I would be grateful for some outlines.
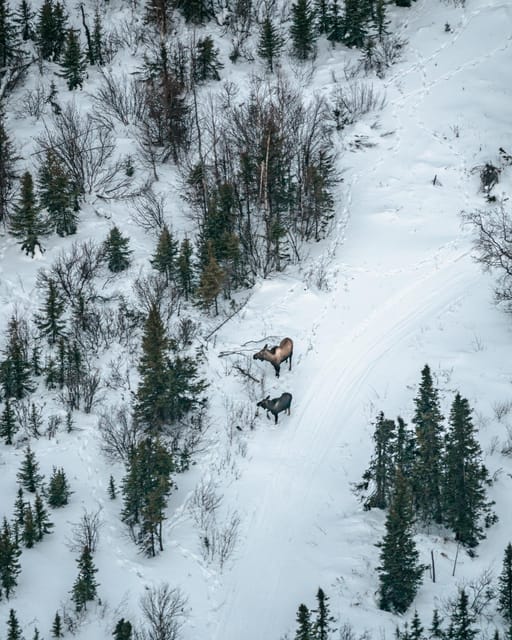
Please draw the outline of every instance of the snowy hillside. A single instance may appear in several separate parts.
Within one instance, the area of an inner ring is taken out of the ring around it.
[[[501,453],[512,419],[505,409],[511,398],[511,317],[493,304],[493,274],[484,274],[472,256],[472,230],[461,225],[461,212],[487,207],[476,168],[488,162],[499,164],[499,147],[512,151],[511,119],[512,3],[500,0],[467,0],[463,7],[447,2],[419,0],[409,9],[389,8],[393,23],[406,43],[402,57],[382,79],[372,78],[374,88],[385,100],[384,106],[337,134],[338,165],[343,179],[336,189],[336,217],[328,239],[309,245],[307,259],[234,295],[241,309],[217,329],[232,311],[226,304],[219,317],[202,317],[199,339],[207,359],[203,371],[209,383],[209,428],[191,470],[176,475],[164,525],[164,551],[155,558],[144,558],[130,539],[120,518],[121,498],[109,500],[108,485],[111,473],[120,488],[125,468],[102,455],[97,425],[100,412],[129,398],[136,386],[136,343],[123,358],[131,364],[131,389],[102,389],[103,404],[88,414],[74,412],[75,430],[31,442],[43,473],[48,479],[54,466],[65,468],[73,493],[68,507],[50,512],[55,531],[21,556],[22,570],[14,597],[0,601],[0,637],[11,608],[15,609],[27,640],[36,626],[47,640],[56,611],[66,603],[76,575],[76,553],[68,549],[73,525],[85,510],[101,513],[100,541],[95,556],[100,604],[91,605],[75,637],[86,640],[112,637],[113,626],[122,616],[135,624],[141,617],[140,598],[150,588],[165,582],[180,588],[185,598],[183,640],[277,640],[294,632],[297,607],[301,601],[312,607],[319,585],[329,596],[338,627],[348,621],[358,634],[390,638],[402,618],[379,610],[377,601],[379,550],[375,545],[384,534],[385,512],[364,510],[352,486],[360,480],[372,453],[373,422],[378,412],[410,421],[422,366],[430,364],[446,416],[456,390],[470,400],[489,472],[497,478],[490,491],[500,521],[488,530],[473,559],[460,549],[454,574],[457,543],[437,532],[416,536],[421,562],[429,565],[432,551],[436,564],[436,583],[426,573],[416,600],[404,619],[410,619],[415,607],[427,624],[433,608],[455,594],[458,585],[476,579],[489,569],[497,576],[512,529],[510,502],[512,460]],[[0,237],[0,327],[4,327],[15,308],[27,314],[40,304],[35,275],[77,238],[103,241],[113,221],[130,239],[135,254],[128,273],[109,285],[132,297],[132,282],[153,251],[154,239],[136,227],[124,203],[91,200],[84,206],[77,236],[45,240],[46,251],[27,258],[9,234]],[[287,60],[282,66],[305,96],[331,95],[343,80],[346,65],[357,53],[322,41],[310,74],[295,73]],[[201,546],[197,486],[218,496],[217,531],[232,536],[233,548],[223,563],[207,558]],[[22,443],[17,447],[0,446],[0,516],[10,516],[16,496],[16,474],[24,454]],[[165,168],[157,184],[173,226],[181,231],[188,223],[174,170]],[[274,344],[287,335],[295,341],[292,369],[284,364],[278,379],[269,364],[251,359],[265,342]],[[42,123],[15,116],[16,93],[9,102],[8,123],[29,167],[33,140]],[[243,90],[259,62],[232,64],[218,34],[224,65],[221,82],[233,81]],[[281,413],[276,427],[255,404],[267,395],[278,396],[284,391],[292,394],[291,416]],[[35,394],[46,416],[64,413],[61,406],[41,388]],[[493,193],[506,198],[512,188],[512,167],[505,167]],[[86,109],[97,77],[91,72],[90,84],[73,97]],[[110,20],[120,20],[121,9],[110,6]],[[135,145],[126,138],[126,150],[136,154]],[[135,62],[127,55],[123,63],[130,70]],[[198,322],[201,314],[192,307],[188,312]],[[236,363],[253,377],[236,371]]]

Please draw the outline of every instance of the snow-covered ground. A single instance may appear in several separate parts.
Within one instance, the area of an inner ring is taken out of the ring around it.
[[[490,567],[497,575],[512,526],[512,512],[509,507],[512,461],[500,453],[512,415],[498,419],[497,405],[511,400],[511,319],[493,305],[493,281],[473,262],[470,231],[461,227],[460,211],[487,207],[474,167],[488,161],[498,164],[498,147],[512,151],[512,129],[510,73],[512,58],[512,4],[498,0],[467,0],[465,8],[420,0],[410,9],[394,9],[394,18],[407,42],[402,60],[373,85],[386,97],[385,107],[338,135],[343,182],[338,189],[337,218],[331,238],[312,247],[306,264],[256,284],[245,307],[211,337],[207,344],[212,422],[207,443],[192,471],[177,477],[178,490],[171,496],[165,527],[165,552],[153,560],[142,558],[127,537],[119,518],[120,502],[107,499],[109,473],[121,480],[123,468],[112,468],[99,452],[95,416],[78,417],[80,430],[33,444],[43,471],[48,477],[52,464],[66,468],[74,492],[70,506],[53,514],[57,531],[22,556],[23,571],[14,599],[0,602],[0,626],[10,607],[16,608],[28,638],[35,624],[46,638],[56,609],[65,601],[76,574],[75,556],[63,545],[72,522],[76,522],[83,508],[102,508],[103,527],[96,562],[103,606],[92,610],[77,636],[88,640],[110,636],[113,623],[123,616],[135,622],[139,616],[138,601],[145,588],[165,581],[181,588],[188,598],[188,618],[182,634],[185,640],[277,640],[293,629],[298,603],[313,605],[317,587],[325,589],[339,623],[351,622],[356,630],[391,637],[398,618],[378,610],[376,598],[378,551],[375,545],[384,533],[384,513],[364,512],[352,488],[366,468],[372,451],[372,421],[381,409],[388,416],[410,418],[423,364],[430,364],[447,412],[456,390],[470,400],[491,475],[501,469],[491,490],[500,519],[479,547],[477,559],[459,552],[455,576],[451,576],[457,545],[438,533],[417,536],[422,562],[429,563],[432,550],[436,563],[437,583],[427,574],[414,604],[428,624],[432,608],[454,593],[461,581],[474,579]],[[202,558],[198,532],[188,507],[195,485],[210,480],[221,498],[220,525],[235,514],[239,519],[236,547],[222,568]],[[0,294],[6,309],[16,300],[29,304],[35,266],[5,237],[0,240]],[[342,72],[345,51],[320,48],[314,75],[303,88],[305,93],[330,93]],[[281,414],[277,427],[260,413],[253,429],[235,429],[237,408],[253,416],[257,399],[292,392],[291,417]],[[286,335],[295,340],[293,369],[284,366],[278,380],[267,363],[253,362],[251,355],[264,342],[275,342]],[[1,447],[1,507],[9,515],[16,491],[15,476],[23,451]],[[252,385],[230,368],[237,356],[219,354],[232,351],[246,354],[241,361],[262,384]],[[504,170],[495,193],[507,195],[512,185],[512,167]],[[319,290],[311,273],[325,271],[327,286]],[[237,77],[231,66],[224,74],[232,80]],[[354,150],[356,140],[366,142],[362,149]],[[136,249],[144,259],[144,241]],[[48,263],[52,249],[39,262]]]

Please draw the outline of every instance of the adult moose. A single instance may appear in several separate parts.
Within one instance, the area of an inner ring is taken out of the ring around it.
[[[277,378],[280,374],[280,364],[289,360],[289,370],[291,370],[292,364],[293,346],[293,342],[291,338],[287,337],[282,340],[278,346],[274,346],[269,349],[267,344],[258,352],[253,355],[253,360],[262,360],[270,362],[273,365]]]
[[[269,413],[272,413],[275,419],[275,424],[279,423],[278,422],[278,414],[283,411],[287,410],[288,415],[290,415],[290,407],[292,399],[292,394],[285,392],[278,398],[270,399],[270,396],[268,396],[259,402],[257,403],[257,407],[263,407],[267,412],[267,418],[269,418]]]

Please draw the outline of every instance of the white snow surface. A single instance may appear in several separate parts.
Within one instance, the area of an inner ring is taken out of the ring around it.
[[[314,608],[317,587],[325,589],[339,625],[349,621],[357,631],[390,638],[400,618],[377,609],[379,549],[374,545],[383,537],[385,513],[364,511],[352,488],[367,467],[372,451],[372,422],[379,411],[410,420],[422,366],[429,363],[441,393],[445,416],[457,390],[470,401],[488,469],[497,479],[490,491],[500,519],[480,545],[475,559],[461,551],[452,577],[456,546],[447,531],[421,532],[416,539],[423,563],[435,556],[437,580],[433,584],[428,572],[406,620],[416,607],[428,626],[432,609],[454,595],[458,585],[476,579],[488,568],[497,576],[512,527],[510,503],[512,460],[501,453],[512,418],[496,410],[511,401],[512,319],[493,303],[493,279],[473,261],[471,231],[461,226],[460,212],[487,207],[474,167],[489,161],[498,164],[498,148],[512,149],[511,77],[512,3],[499,0],[467,0],[465,7],[418,0],[411,9],[393,9],[393,18],[406,42],[403,59],[373,86],[387,97],[385,107],[338,135],[339,166],[344,178],[337,191],[337,215],[330,238],[310,247],[304,264],[258,282],[253,289],[236,295],[246,305],[205,342],[211,423],[204,446],[191,470],[176,477],[178,488],[170,497],[164,536],[165,551],[154,559],[143,558],[129,539],[119,516],[121,499],[110,501],[106,492],[111,472],[119,485],[125,471],[100,454],[96,415],[75,414],[76,431],[32,442],[42,470],[48,478],[53,465],[64,466],[74,492],[69,506],[51,513],[56,531],[31,550],[23,550],[20,583],[11,601],[0,601],[0,630],[11,607],[15,609],[28,639],[36,625],[47,639],[55,612],[67,600],[76,574],[76,556],[64,544],[83,509],[101,509],[102,531],[96,558],[101,605],[91,607],[75,637],[85,640],[111,637],[113,625],[122,616],[135,623],[140,617],[139,599],[146,589],[164,582],[180,587],[188,599],[183,640],[276,640],[294,632],[296,610],[301,601]],[[0,237],[0,291],[2,327],[15,306],[27,312],[36,309],[35,274],[76,238],[47,240],[47,251],[33,259],[23,256],[11,236]],[[210,479],[222,500],[219,518],[221,528],[236,513],[240,521],[235,549],[223,567],[202,557],[198,530],[188,506],[195,486]],[[89,202],[81,216],[78,238],[104,239],[113,220],[131,238],[135,263],[116,285],[130,292],[130,283],[152,253],[155,239],[144,236],[128,216],[125,206]],[[312,76],[302,83],[303,95],[330,94],[343,76],[343,65],[354,53],[321,45]],[[16,474],[24,449],[2,446],[0,454],[0,516],[11,515],[16,489]],[[260,412],[252,429],[234,417],[237,407],[254,416],[257,399],[292,392],[291,417],[281,414],[277,427]],[[284,365],[278,380],[269,364],[253,361],[251,356],[264,342],[275,343],[287,335],[296,342],[292,370]],[[183,210],[170,170],[157,187],[168,197],[170,218],[179,231]],[[12,117],[10,122],[30,164],[30,142],[39,125]],[[231,65],[227,59],[223,77],[244,86],[250,65]],[[219,353],[242,352],[240,363],[262,382],[252,387],[230,367],[237,357]],[[512,186],[511,167],[504,169],[495,194],[506,198]],[[48,414],[63,410],[41,390],[39,399]],[[205,322],[204,337],[224,319],[224,315]],[[327,287],[317,288],[314,274],[324,270]],[[98,206],[108,209],[106,219],[93,213]],[[105,391],[105,405],[120,401]],[[355,150],[356,139],[367,144]],[[86,105],[87,95],[75,97]]]

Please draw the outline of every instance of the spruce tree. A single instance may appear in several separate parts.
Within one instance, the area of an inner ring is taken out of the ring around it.
[[[410,7],[411,5],[411,0],[395,0],[395,2],[396,6],[403,7]]]
[[[316,18],[316,25],[318,33],[322,35],[327,35],[330,31],[330,17],[329,4],[328,0],[315,0]]]
[[[335,618],[331,615],[329,607],[329,599],[321,588],[319,588],[316,595],[317,604],[317,608],[311,612],[315,614],[315,619],[312,625],[312,636],[313,640],[328,640],[336,630],[334,627]]]
[[[4,408],[0,417],[0,437],[3,438],[6,445],[13,445],[13,438],[19,427],[14,413],[10,399],[6,397]]]
[[[21,178],[20,191],[20,196],[10,220],[9,228],[11,233],[18,241],[25,253],[34,256],[36,246],[41,249],[40,238],[48,233],[48,223],[41,215],[41,211],[36,201],[32,176],[30,172],[26,171]]]
[[[386,9],[386,5],[385,0],[377,0],[376,4],[376,8],[374,21],[376,33],[378,38],[381,43],[384,38],[389,32],[388,28],[390,23],[390,22],[387,18]]]
[[[87,602],[94,600],[96,596],[98,584],[95,578],[95,574],[97,570],[94,564],[89,547],[85,546],[77,562],[79,570],[77,578],[72,589],[72,600],[75,606],[76,611],[79,612],[87,608]]]
[[[451,408],[448,431],[446,435],[444,465],[444,492],[443,496],[444,518],[445,524],[455,532],[455,538],[468,548],[475,547],[484,536],[481,518],[488,524],[494,521],[491,507],[493,503],[488,500],[486,494],[486,487],[490,482],[489,474],[482,461],[482,451],[476,439],[476,430],[472,422],[471,411],[468,401],[457,393]]]
[[[129,239],[121,234],[117,226],[114,226],[110,231],[108,236],[103,245],[104,256],[108,267],[111,272],[117,273],[127,269],[130,263],[130,257],[131,251],[128,247],[129,243]]]
[[[394,466],[401,471],[403,476],[410,479],[414,495],[414,487],[412,483],[414,476],[415,452],[416,444],[414,434],[407,426],[402,418],[398,415],[397,419],[396,436],[396,441],[394,449]]]
[[[19,559],[21,552],[19,545],[15,538],[14,533],[6,518],[4,516],[2,527],[0,531],[0,600],[3,596],[8,600],[16,588],[21,570]]]
[[[213,40],[209,35],[198,40],[196,44],[194,53],[192,74],[195,82],[200,83],[209,80],[220,80],[219,70],[223,69],[223,65],[219,60],[219,51],[215,46]]]
[[[7,633],[6,640],[22,640],[23,637],[21,628],[15,612],[13,609],[10,609],[7,624]]]
[[[69,484],[64,469],[54,467],[49,482],[47,492],[47,500],[49,505],[53,508],[59,508],[68,504],[70,496],[72,492],[70,489]]]
[[[0,0],[0,71],[7,68],[16,60],[19,45],[17,38],[16,28],[12,13],[7,0]]]
[[[75,209],[76,197],[76,190],[71,179],[62,163],[53,150],[48,149],[38,172],[38,193],[40,204],[47,211],[50,224],[58,235],[62,237],[75,234],[77,229],[77,213]]]
[[[167,226],[165,224],[159,236],[158,242],[154,256],[150,261],[153,268],[164,275],[166,280],[167,284],[176,280],[177,273],[178,251],[179,253],[178,243]]]
[[[315,29],[315,14],[313,9],[309,0],[298,0],[291,6],[292,18],[292,23],[290,29],[290,33],[292,44],[292,49],[293,55],[302,61],[307,60],[312,57],[315,51],[316,34]]]
[[[196,294],[202,307],[208,310],[213,306],[215,314],[218,315],[218,297],[221,291],[226,275],[224,271],[220,266],[214,254],[212,242],[208,240],[208,260],[201,274]]]
[[[284,39],[268,14],[264,19],[260,31],[257,52],[260,58],[264,60],[267,69],[272,73],[274,72],[274,67],[280,56],[284,45]]]
[[[13,518],[14,526],[20,530],[22,529],[24,521],[24,516],[26,505],[27,504],[25,500],[23,491],[22,487],[18,487],[18,488],[14,505],[14,509]]]
[[[386,532],[380,545],[381,551],[380,558],[381,564],[377,569],[380,581],[379,592],[379,605],[381,609],[398,613],[404,613],[413,601],[422,579],[423,568],[419,563],[419,555],[414,541],[412,529],[413,525],[413,517],[411,492],[407,481],[398,469],[394,485],[394,493],[386,520]]]
[[[3,110],[0,105],[0,225],[5,226],[8,222],[13,211],[14,204],[16,197],[16,191],[18,174],[16,170],[16,163],[20,158],[16,155],[13,143],[9,135],[5,126],[5,118]]]
[[[99,13],[98,5],[95,10],[92,40],[92,50],[95,62],[99,66],[103,66],[105,62],[104,55],[104,51],[105,47],[104,42],[104,35],[100,12]]]
[[[131,623],[123,618],[121,618],[117,623],[113,633],[114,640],[132,640],[132,627]]]
[[[418,393],[415,399],[415,413],[412,421],[415,425],[416,431],[416,461],[413,481],[415,504],[418,517],[423,523],[428,525],[432,521],[438,524],[443,522],[441,491],[442,483],[443,437],[443,417],[440,411],[439,404],[438,391],[434,386],[429,366],[425,365],[421,373],[421,382]]]
[[[33,20],[35,15],[28,0],[20,0],[14,19],[20,36],[23,41],[34,40],[35,38],[35,33],[33,24]]]
[[[24,512],[24,520],[22,532],[22,540],[24,545],[28,548],[32,548],[37,540],[37,533],[34,518],[34,514],[30,503],[27,503]]]
[[[508,625],[512,625],[512,544],[509,542],[505,550],[501,574],[498,579],[498,610],[503,616]]]
[[[431,625],[429,629],[429,638],[432,640],[443,640],[445,637],[445,633],[442,627],[443,621],[440,616],[437,607],[433,612]]]
[[[368,10],[368,4],[360,0],[345,0],[344,29],[343,41],[346,46],[353,47],[362,48],[365,43],[366,37],[368,33],[368,24],[371,17]]]
[[[112,475],[110,475],[109,482],[108,493],[111,500],[115,500],[117,496],[115,483],[114,479]]]
[[[409,635],[410,640],[426,640],[424,634],[423,636],[424,629],[421,623],[417,610],[415,610],[411,623]]]
[[[35,493],[43,480],[43,476],[39,474],[39,465],[36,459],[35,454],[29,444],[25,451],[25,455],[17,475],[18,480],[22,487],[31,493]]]
[[[51,633],[53,638],[60,638],[64,636],[62,625],[62,620],[60,615],[58,611],[57,611],[54,618],[52,625]]]
[[[193,280],[192,257],[192,247],[188,238],[184,238],[180,246],[180,252],[178,258],[178,285],[181,292],[187,301],[193,290]]]
[[[34,630],[33,637],[32,635],[32,640],[41,640],[40,633],[37,627],[35,627]]]
[[[27,395],[33,391],[33,386],[31,380],[31,365],[29,361],[27,329],[26,325],[23,320],[14,315],[10,319],[7,329],[7,344],[3,353],[4,358],[0,363],[0,382],[2,386],[2,394],[4,399],[11,398],[18,400],[24,399]]]
[[[327,34],[327,39],[333,43],[342,43],[345,33],[343,16],[340,7],[340,0],[331,0],[329,7],[329,30]]]
[[[313,640],[311,622],[311,614],[307,606],[301,603],[298,608],[296,619],[297,625],[298,625],[294,639],[295,640]]]
[[[60,75],[66,79],[67,85],[69,90],[73,90],[78,87],[82,88],[87,66],[87,63],[80,44],[79,33],[74,29],[70,28],[67,32],[63,55],[60,63],[62,68]]]
[[[54,526],[50,520],[48,512],[45,507],[42,498],[37,492],[34,503],[34,522],[36,533],[36,541],[41,541],[43,537],[51,532]]]
[[[44,0],[42,5],[38,13],[38,18],[36,28],[36,41],[40,55],[43,59],[58,62],[64,49],[66,39],[67,23],[68,18],[62,3],[58,1],[48,0]]]
[[[55,282],[51,277],[45,283],[45,298],[43,306],[35,317],[35,323],[41,335],[47,338],[49,344],[53,346],[60,338],[64,336],[66,324],[63,316],[65,309],[65,303]]]
[[[478,636],[478,630],[474,629],[475,617],[469,606],[469,599],[464,587],[459,592],[459,596],[453,612],[450,618],[449,626],[447,632],[447,638],[450,640],[472,640]]]
[[[371,490],[364,503],[365,509],[377,508],[384,509],[388,506],[393,489],[393,485],[395,477],[395,459],[394,454],[396,434],[396,427],[394,421],[385,418],[384,413],[380,412],[376,420],[373,438],[375,448],[369,467],[363,475],[363,482],[358,486],[366,491],[371,485]]]

